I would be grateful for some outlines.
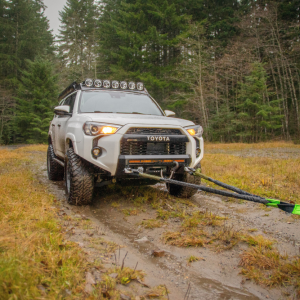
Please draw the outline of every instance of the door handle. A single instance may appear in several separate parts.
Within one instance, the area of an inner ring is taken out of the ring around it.
[[[52,124],[53,128],[55,125],[56,124]]]
[[[61,124],[58,124],[58,127],[61,127]]]

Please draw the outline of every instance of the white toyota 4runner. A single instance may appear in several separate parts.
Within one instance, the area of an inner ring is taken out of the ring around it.
[[[115,183],[125,185],[148,185],[156,183],[148,179],[135,178],[125,172],[125,168],[139,169],[148,174],[170,176],[173,167],[177,165],[176,172],[172,178],[180,181],[200,183],[195,178],[184,171],[185,166],[195,168],[199,166],[204,154],[204,144],[202,136],[202,127],[187,120],[170,118],[176,114],[168,110],[163,111],[157,103],[149,94],[142,83],[94,80],[88,79],[81,84],[73,83],[59,96],[60,103],[55,109],[55,115],[50,125],[48,138],[49,144],[47,156],[47,164],[48,176],[50,180],[65,180],[67,200],[70,204],[79,205],[88,205],[92,200],[94,187],[99,187]],[[197,191],[188,188],[167,183],[168,192],[174,196],[189,197]]]

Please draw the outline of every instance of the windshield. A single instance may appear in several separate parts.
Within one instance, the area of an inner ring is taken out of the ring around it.
[[[162,113],[158,107],[152,100],[149,96],[142,94],[132,93],[128,92],[110,91],[84,91],[82,94],[80,103],[79,112],[82,113],[117,113],[138,114],[155,115],[162,116]]]

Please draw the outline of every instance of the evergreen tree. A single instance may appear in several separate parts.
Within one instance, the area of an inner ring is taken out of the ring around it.
[[[26,59],[34,60],[37,55],[43,55],[48,57],[49,59],[53,57],[53,38],[49,28],[48,21],[44,15],[44,3],[40,0],[0,0],[0,78],[3,92],[5,95],[5,102],[10,104],[2,105],[3,109],[0,110],[0,120],[2,120],[2,127],[0,131],[0,138],[3,142],[8,143],[12,141],[16,143],[12,120],[16,113],[15,107],[16,107],[14,97],[16,94],[18,83],[22,75],[22,71],[26,68]]]
[[[144,81],[151,92],[160,100],[165,95],[164,90],[168,88],[168,83],[164,78],[178,58],[180,54],[180,50],[177,46],[180,35],[186,31],[188,23],[188,16],[178,12],[175,4],[169,0],[165,0],[161,1],[157,0],[146,1],[142,0],[129,0],[125,1],[115,0],[105,0],[104,7],[100,21],[100,29],[99,33],[100,43],[100,64],[103,78],[107,74],[118,79],[134,79]]]
[[[53,68],[51,62],[40,58],[38,58],[34,61],[26,60],[27,66],[26,71],[22,71],[21,81],[19,85],[17,101],[17,111],[15,119],[15,129],[17,133],[17,138],[18,142],[37,143],[47,142],[49,124],[53,116],[53,108],[57,100],[57,76],[53,74]]]
[[[239,98],[241,104],[238,105],[237,118],[235,118],[231,121],[236,125],[236,135],[240,137],[242,142],[257,142],[270,136],[273,131],[282,127],[282,121],[283,115],[280,114],[280,108],[279,106],[280,100],[276,100],[270,101],[269,98],[270,95],[267,88],[267,75],[262,63],[256,62],[252,64],[253,69],[250,75],[245,77],[245,83],[241,83],[241,88]]]
[[[20,70],[25,69],[25,60],[28,59],[32,60],[38,55],[51,55],[53,51],[52,45],[53,41],[52,35],[49,29],[48,21],[44,15],[44,4],[38,0],[10,0],[12,1],[0,0],[0,14],[1,12],[0,21],[0,79],[5,80],[6,84],[15,87],[20,76]]]
[[[97,42],[96,38],[97,26],[97,19],[99,14],[98,10],[99,6],[97,6],[94,0],[86,0],[82,1],[78,0],[67,0],[67,2],[60,14],[61,27],[59,37],[58,35],[59,47],[59,57],[61,61],[61,68],[64,70],[65,84],[70,81],[77,80],[81,80],[86,77],[96,77],[96,52]]]

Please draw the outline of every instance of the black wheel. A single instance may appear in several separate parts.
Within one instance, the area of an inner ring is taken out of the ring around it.
[[[51,144],[48,146],[47,157],[47,168],[48,178],[53,181],[59,181],[63,180],[64,176],[64,167],[55,161],[54,158],[56,158],[56,157],[54,153],[53,147]]]
[[[196,194],[197,190],[192,188],[166,183],[167,188],[170,194],[177,197],[185,198],[189,198]],[[175,174],[172,179],[189,183],[200,185],[201,183],[201,178],[196,176],[191,175],[186,172],[183,174]],[[196,169],[201,168],[201,167],[200,163],[194,168]]]
[[[94,187],[94,177],[93,173],[89,169],[86,162],[77,155],[75,154],[73,149],[69,148],[67,151],[65,161],[65,181],[67,200],[69,204],[78,206],[83,205],[87,205],[91,203],[93,195]]]

